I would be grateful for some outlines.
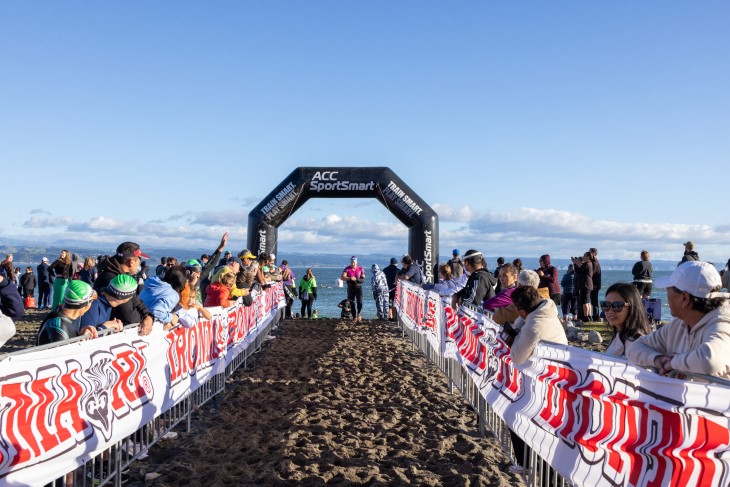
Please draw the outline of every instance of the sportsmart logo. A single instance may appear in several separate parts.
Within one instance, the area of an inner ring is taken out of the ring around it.
[[[376,183],[372,181],[365,183],[360,183],[345,181],[340,181],[336,178],[339,171],[317,171],[312,177],[310,184],[310,191],[317,193],[321,191],[373,191]]]

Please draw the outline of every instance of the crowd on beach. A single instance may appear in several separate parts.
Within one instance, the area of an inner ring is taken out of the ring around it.
[[[283,281],[287,296],[289,314],[294,293],[294,275],[285,259],[277,267],[274,254],[261,253],[256,255],[246,248],[235,256],[229,251],[223,252],[229,237],[225,232],[218,247],[209,255],[204,253],[199,259],[180,261],[174,257],[162,257],[160,264],[154,270],[147,266],[148,257],[134,241],[119,244],[114,255],[89,256],[82,260],[68,250],[62,250],[58,258],[51,262],[44,256],[34,272],[31,265],[24,269],[15,268],[12,255],[8,254],[0,266],[0,347],[16,333],[14,322],[22,318],[27,307],[49,310],[38,329],[36,344],[40,345],[72,339],[79,336],[95,338],[101,333],[120,332],[125,326],[138,324],[138,334],[149,335],[155,322],[166,330],[176,326],[191,327],[202,317],[210,318],[209,307],[226,306],[239,299],[245,307],[253,304],[252,293],[270,287],[274,282]],[[316,297],[316,285],[311,270],[300,280],[300,288],[309,289],[313,297],[304,300],[311,304]]]
[[[613,283],[605,292],[605,299],[599,302],[601,267],[595,247],[574,258],[562,278],[548,253],[539,257],[539,269],[524,269],[520,258],[507,263],[500,256],[492,273],[481,251],[469,250],[463,255],[455,248],[451,259],[438,266],[438,282],[426,285],[422,270],[408,254],[381,269],[376,263],[371,266],[371,284],[378,320],[395,320],[394,298],[397,279],[403,280],[450,297],[452,308],[467,305],[488,313],[511,344],[514,363],[525,363],[540,340],[566,344],[565,325],[573,321],[606,321],[615,331],[605,353],[626,358],[642,366],[653,366],[663,375],[673,370],[730,378],[730,294],[720,292],[730,286],[730,263],[719,273],[713,264],[701,261],[693,243],[686,241],[684,255],[670,277],[654,279],[649,252],[644,250],[632,270],[633,281]],[[310,267],[298,282],[286,259],[278,266],[274,255],[243,250],[235,256],[224,250],[229,236],[225,234],[212,254],[181,262],[175,257],[163,257],[154,271],[145,264],[148,257],[135,242],[121,242],[114,255],[81,258],[64,249],[52,264],[45,256],[36,268],[15,269],[11,254],[0,263],[0,346],[16,333],[13,322],[21,318],[27,306],[49,310],[37,334],[37,345],[66,340],[83,335],[94,338],[101,332],[119,332],[126,326],[139,323],[138,334],[147,336],[156,322],[166,329],[176,326],[191,327],[201,316],[210,317],[207,307],[226,306],[239,299],[246,306],[252,305],[252,292],[269,287],[274,282],[282,282],[286,299],[285,318],[316,318],[317,281]],[[353,255],[339,278],[347,288],[347,297],[339,303],[342,318],[362,321],[364,270]],[[643,302],[650,297],[654,286],[667,289],[668,304],[674,320],[655,330]],[[302,303],[299,314],[292,311],[296,298]]]
[[[373,297],[379,320],[397,320],[394,303],[397,280],[403,280],[445,296],[454,310],[467,305],[487,314],[502,329],[501,336],[510,347],[511,362],[519,368],[529,363],[539,341],[568,345],[566,326],[573,321],[606,321],[615,331],[605,353],[666,375],[691,378],[696,374],[730,380],[730,294],[721,290],[730,290],[730,260],[720,273],[712,263],[702,261],[691,242],[686,242],[682,259],[670,276],[655,279],[649,253],[645,249],[632,269],[633,281],[614,283],[606,289],[604,300],[600,301],[601,267],[595,247],[574,258],[562,278],[548,254],[541,255],[538,269],[524,269],[520,258],[507,263],[500,256],[492,273],[483,254],[479,250],[452,251],[452,258],[438,266],[438,282],[426,285],[423,271],[409,254],[381,269],[376,263],[370,267]],[[137,323],[139,335],[148,335],[156,325],[168,330],[175,326],[192,327],[201,316],[210,319],[209,307],[226,306],[239,299],[245,307],[253,304],[252,293],[282,281],[286,301],[285,318],[316,318],[317,282],[311,267],[298,282],[286,259],[277,265],[275,255],[243,250],[236,255],[224,250],[229,236],[226,232],[212,254],[181,262],[176,257],[164,257],[154,270],[146,265],[147,256],[135,242],[121,242],[113,255],[81,258],[64,249],[52,264],[44,256],[34,274],[32,266],[16,270],[10,254],[0,264],[0,347],[15,334],[14,322],[22,317],[27,306],[49,309],[37,332],[37,346],[84,336],[94,339],[101,333],[115,333]],[[347,297],[339,303],[343,318],[362,321],[364,270],[353,255],[339,278],[347,288]],[[672,321],[654,329],[644,306],[654,287],[666,289]],[[513,435],[513,443],[519,459],[522,440]],[[296,298],[301,302],[300,313],[292,313]],[[513,471],[521,471],[522,465],[513,465]]]

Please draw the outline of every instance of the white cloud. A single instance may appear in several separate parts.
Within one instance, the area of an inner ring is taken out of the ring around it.
[[[38,217],[33,216],[23,223],[23,226],[27,228],[37,228],[60,227],[64,227],[72,223],[72,219],[69,217],[50,217],[46,218]]]

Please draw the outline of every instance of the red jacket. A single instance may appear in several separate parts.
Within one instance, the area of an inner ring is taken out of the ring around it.
[[[217,306],[227,307],[231,305],[230,298],[230,289],[219,282],[214,282],[206,287],[206,298],[204,303],[204,307]]]

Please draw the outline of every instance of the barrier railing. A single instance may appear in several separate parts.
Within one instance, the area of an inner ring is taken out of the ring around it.
[[[401,330],[423,354],[428,366],[435,365],[446,377],[451,392],[455,386],[477,415],[480,431],[491,430],[511,461],[524,466],[523,478],[529,486],[602,485],[697,485],[730,485],[730,382],[718,378],[695,374],[677,374],[681,380],[662,377],[621,359],[569,346],[544,342],[537,345],[530,362],[518,370],[511,362],[509,347],[499,338],[499,328],[484,311],[463,306],[457,313],[439,296],[401,281],[395,298]],[[522,462],[516,462],[510,430],[525,442]]]
[[[174,429],[190,431],[193,412],[225,390],[226,379],[260,349],[266,337],[278,324],[282,316],[283,294],[280,284],[257,296],[252,307],[244,308],[240,302],[227,309],[213,308],[213,319],[200,321],[190,329],[176,328],[165,333],[156,332],[144,339],[137,337],[136,325],[126,326],[124,332],[99,340],[88,340],[84,337],[15,352],[3,356],[0,377],[0,422],[3,428],[0,446],[0,483],[65,486],[107,485],[120,486],[129,466]],[[70,472],[54,479],[50,472],[69,471],[57,461],[52,444],[47,443],[49,433],[63,449],[63,465],[78,464]],[[132,411],[141,420],[137,427],[128,429],[128,419]],[[63,445],[63,441],[76,448],[75,453]],[[68,438],[65,431],[78,431]],[[117,440],[112,439],[126,431],[130,431]],[[49,410],[44,403],[53,404]]]

